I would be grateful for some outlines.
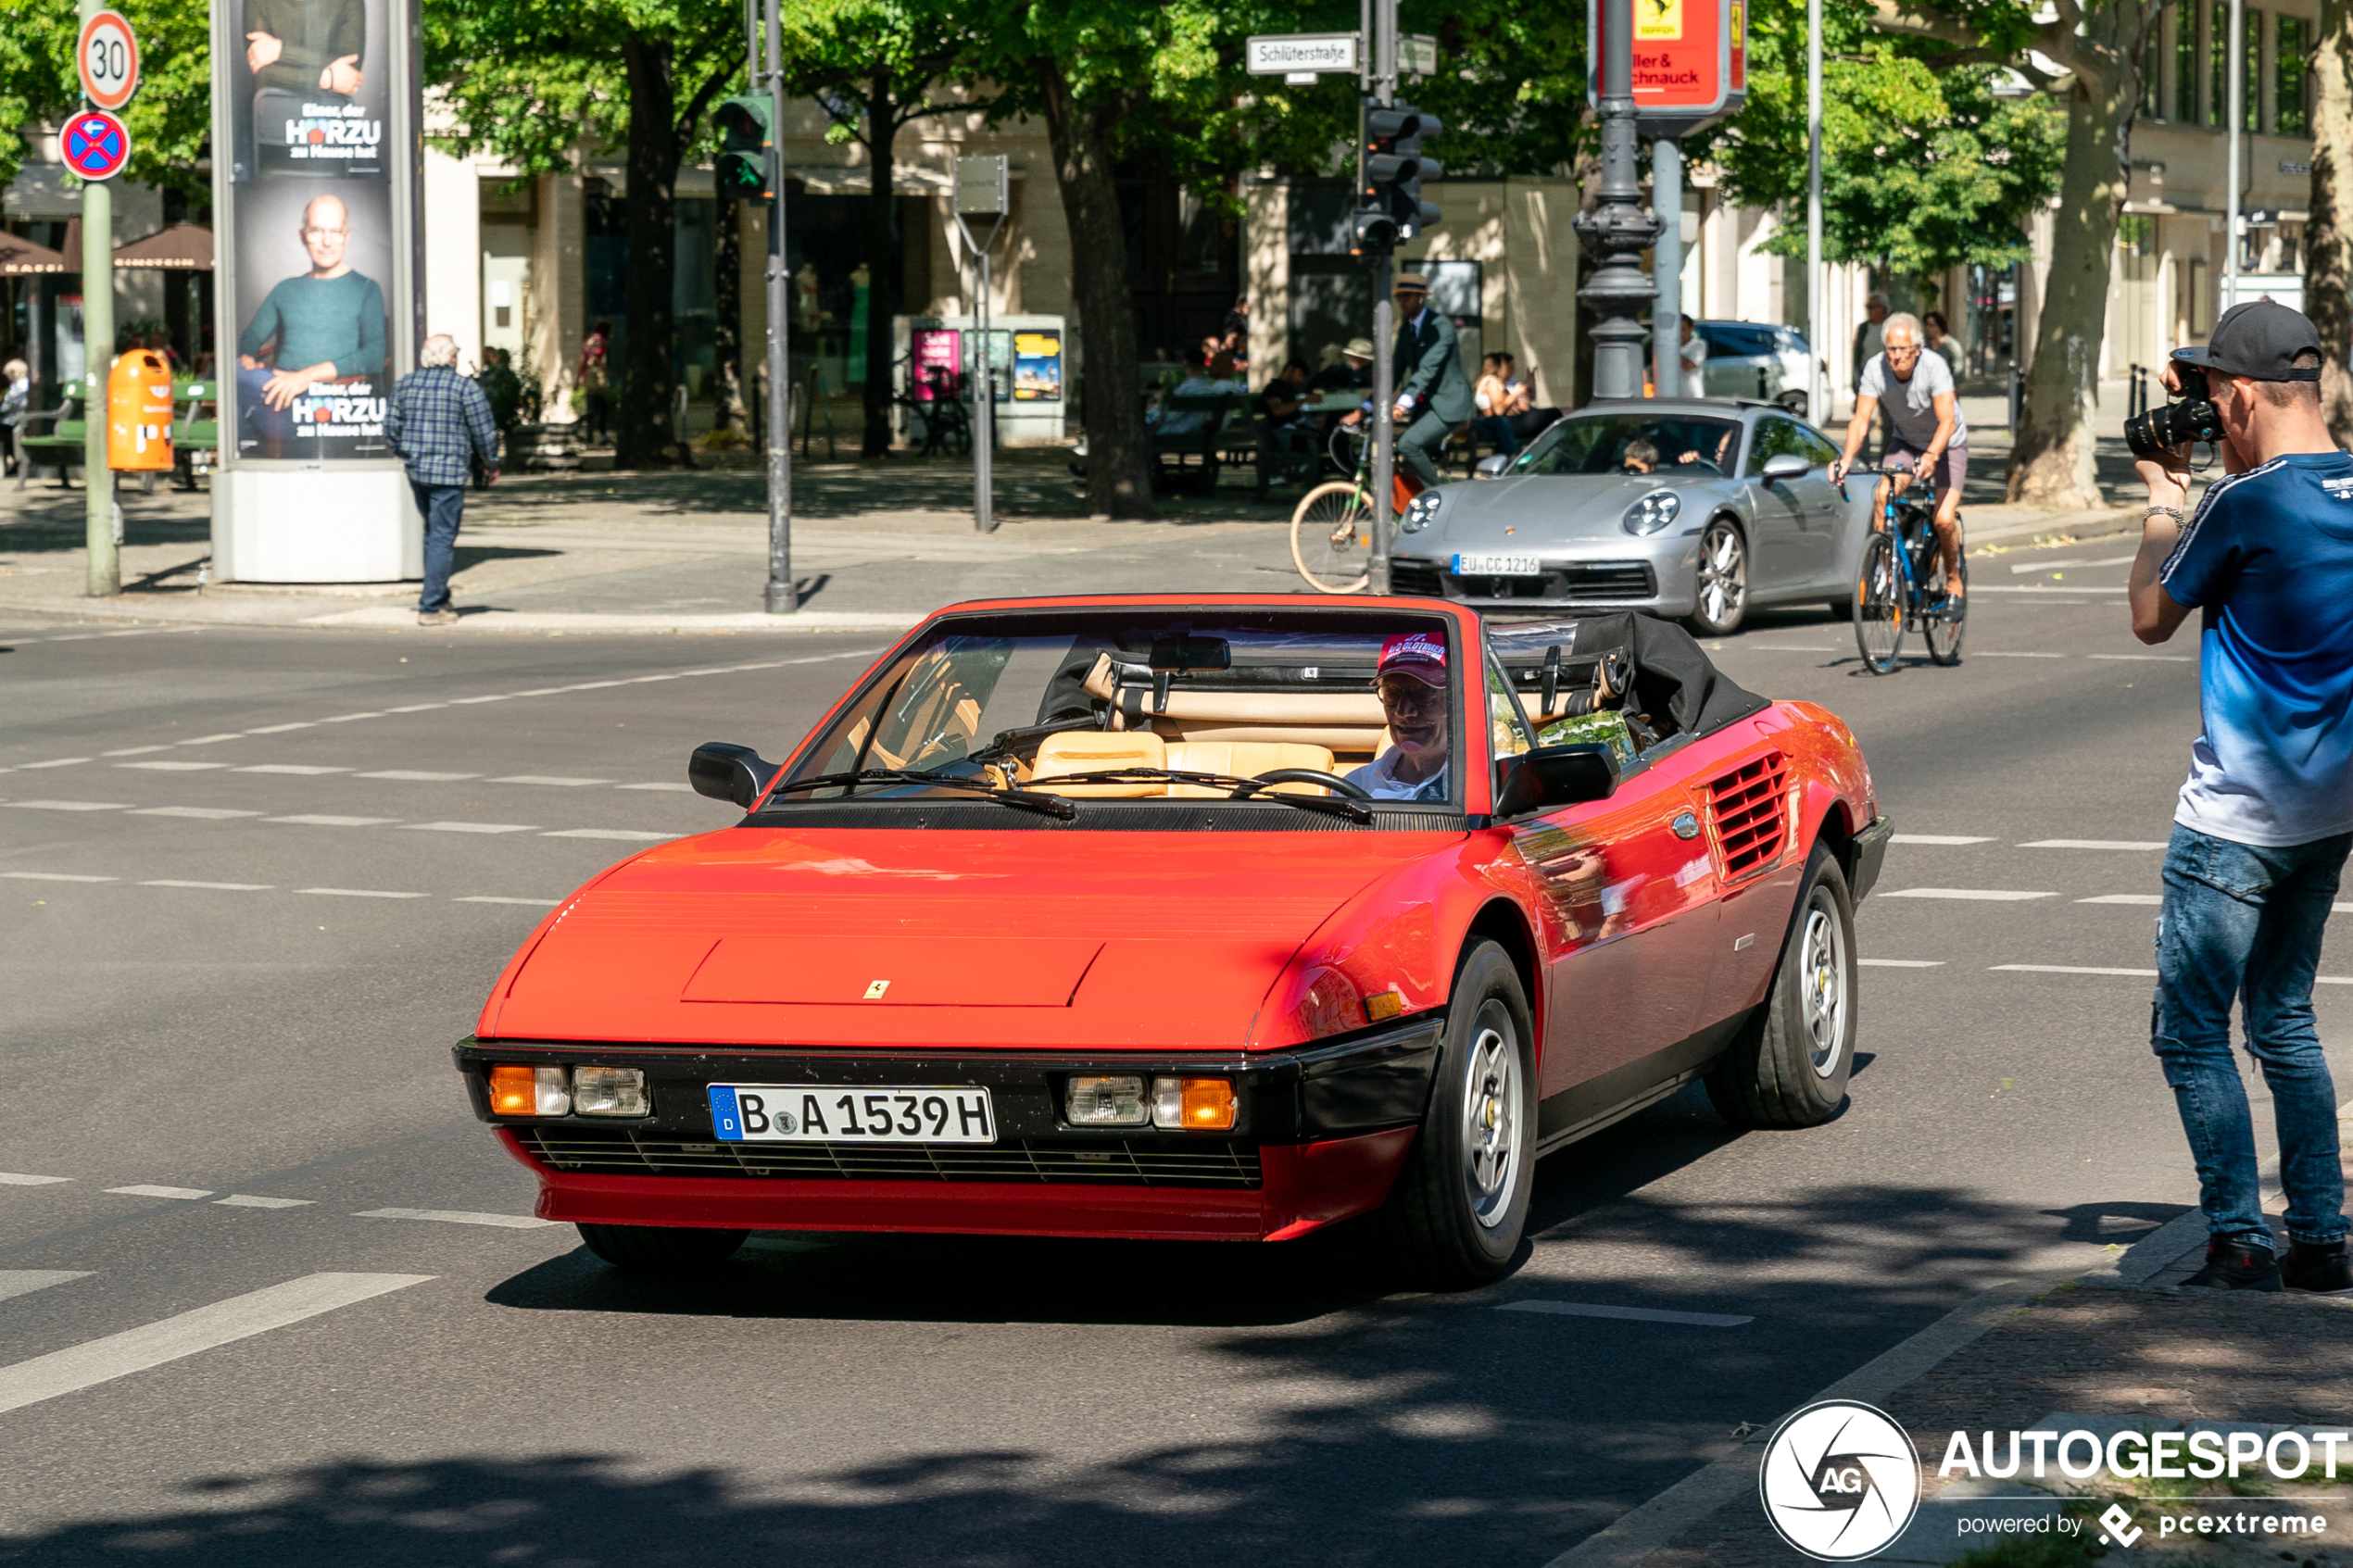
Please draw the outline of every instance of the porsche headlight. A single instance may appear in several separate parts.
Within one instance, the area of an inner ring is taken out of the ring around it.
[[[1402,533],[1414,533],[1424,530],[1434,518],[1441,503],[1441,494],[1434,489],[1416,495],[1409,502],[1399,522],[1399,528]]]
[[[1674,491],[1660,489],[1644,495],[1628,508],[1621,523],[1626,532],[1640,536],[1654,534],[1666,527],[1677,518],[1680,509],[1680,498]]]

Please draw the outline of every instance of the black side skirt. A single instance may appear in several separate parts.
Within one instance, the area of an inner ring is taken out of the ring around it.
[[[1755,1010],[1741,1012],[1651,1055],[1621,1066],[1539,1102],[1538,1154],[1541,1155],[1599,1131],[1663,1098],[1704,1074],[1755,1018]]]

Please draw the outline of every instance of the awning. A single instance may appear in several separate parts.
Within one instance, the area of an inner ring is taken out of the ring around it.
[[[64,255],[26,238],[11,233],[0,232],[0,276],[31,275],[63,273],[70,270]]]
[[[208,227],[182,221],[145,238],[117,247],[113,258],[115,267],[187,270],[212,270],[214,266],[213,234]]]

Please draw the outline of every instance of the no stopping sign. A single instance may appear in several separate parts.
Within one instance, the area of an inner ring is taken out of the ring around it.
[[[69,118],[59,136],[60,150],[67,166],[82,179],[94,181],[108,180],[121,170],[130,157],[131,142],[127,130],[116,116],[103,111],[87,111]]]

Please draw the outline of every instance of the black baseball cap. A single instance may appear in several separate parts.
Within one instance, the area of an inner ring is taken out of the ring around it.
[[[2318,382],[2322,345],[2315,325],[2303,313],[2270,299],[2237,304],[2221,316],[2205,346],[2174,350],[2174,358],[2209,370],[2264,382]],[[2309,352],[2314,358],[2310,366],[2298,368],[2294,361]]]

